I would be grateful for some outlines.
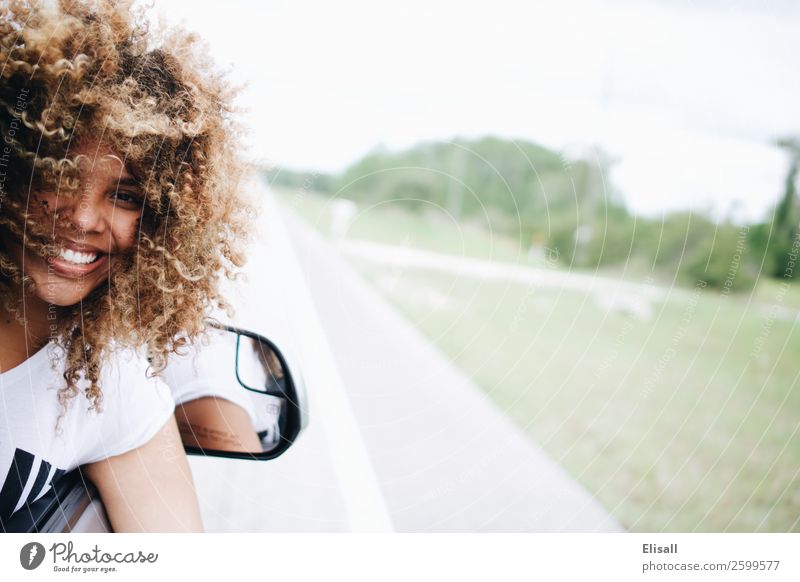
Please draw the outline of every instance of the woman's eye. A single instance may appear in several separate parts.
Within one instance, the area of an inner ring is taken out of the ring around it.
[[[132,209],[140,209],[142,206],[143,200],[140,194],[121,190],[119,190],[112,193],[112,197],[115,203]]]

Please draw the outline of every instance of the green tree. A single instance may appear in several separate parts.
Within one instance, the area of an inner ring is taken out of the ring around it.
[[[773,277],[790,279],[796,276],[797,269],[791,269],[789,264],[796,250],[796,241],[800,233],[800,200],[798,200],[797,179],[800,168],[800,137],[779,139],[777,144],[788,153],[789,161],[782,197],[775,206],[771,220],[754,226],[750,239],[753,250],[763,258],[765,273]]]

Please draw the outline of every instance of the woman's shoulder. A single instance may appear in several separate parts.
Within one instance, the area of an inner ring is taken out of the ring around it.
[[[118,454],[132,448],[145,436],[160,428],[172,413],[175,405],[169,388],[162,379],[151,374],[145,350],[113,344],[102,357],[98,380],[101,396],[98,407],[93,406],[83,392],[90,386],[85,376],[80,378],[73,393],[63,393],[66,383],[63,376],[65,357],[57,342],[51,342],[17,368],[2,374],[2,389],[4,397],[0,409],[5,409],[7,418],[16,419],[10,425],[29,423],[39,427],[38,432],[43,435],[50,434],[56,442],[62,440],[75,446],[78,451],[95,448],[90,445],[93,441],[107,444],[107,449]],[[23,427],[17,426],[11,432],[19,432]]]
[[[153,374],[145,348],[120,347],[114,344],[104,358],[99,378],[100,387],[103,393],[103,407],[112,406],[116,408],[125,407],[129,414],[136,411],[145,410],[152,405],[168,406],[172,404],[169,388],[160,376]]]
[[[160,377],[152,375],[149,365],[145,350],[115,346],[104,358],[99,378],[102,397],[99,411],[85,411],[96,418],[91,427],[89,441],[97,443],[83,459],[83,463],[89,463],[130,451],[148,442],[173,414],[175,405],[169,388]]]

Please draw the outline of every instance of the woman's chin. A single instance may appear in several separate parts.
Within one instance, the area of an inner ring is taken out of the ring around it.
[[[58,259],[45,262],[37,257],[28,260],[28,273],[35,282],[35,296],[45,303],[59,307],[67,307],[76,305],[87,298],[95,289],[103,284],[107,278],[111,263],[109,256],[104,254],[93,263],[88,265],[72,264],[66,261]]]
[[[36,297],[45,303],[59,307],[69,307],[77,304],[86,299],[96,286],[86,281],[77,282],[75,281],[63,282],[65,283],[49,281],[43,285],[37,285],[35,293]]]

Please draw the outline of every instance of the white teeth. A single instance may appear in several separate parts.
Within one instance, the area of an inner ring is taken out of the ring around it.
[[[87,264],[96,260],[98,255],[97,253],[82,252],[69,249],[61,249],[59,256],[66,261],[78,264]]]

